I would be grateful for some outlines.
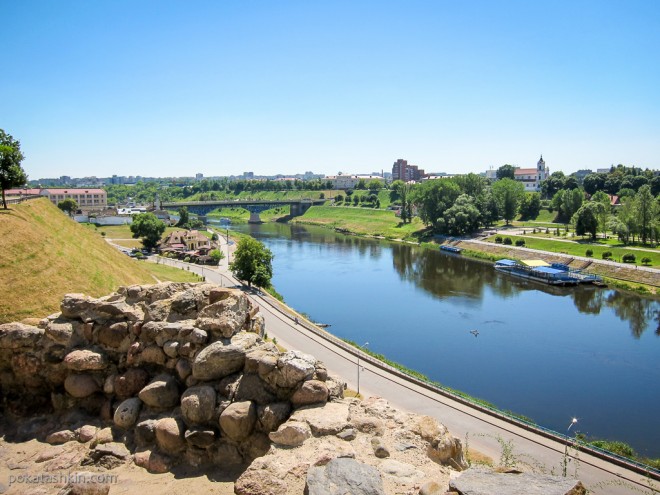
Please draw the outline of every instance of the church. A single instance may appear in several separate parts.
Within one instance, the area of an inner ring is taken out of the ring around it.
[[[544,161],[542,155],[541,155],[536,168],[516,168],[514,174],[515,180],[522,182],[524,185],[526,192],[535,192],[540,191],[541,186],[540,185],[542,181],[549,177],[549,170]]]

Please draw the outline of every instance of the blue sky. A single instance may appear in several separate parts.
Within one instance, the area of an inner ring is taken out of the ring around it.
[[[434,172],[479,172],[508,163],[524,167],[534,166],[541,152],[552,172],[604,167],[618,163],[660,169],[660,3],[654,0],[588,1],[415,1],[277,1],[23,0],[4,2],[0,43],[4,53],[1,86],[0,126],[20,141],[26,158],[23,164],[30,177],[134,175],[153,176],[228,175],[251,171],[260,174],[315,172],[323,173],[388,171],[398,157]]]

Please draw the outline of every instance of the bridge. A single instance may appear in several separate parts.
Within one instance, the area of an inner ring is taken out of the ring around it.
[[[290,206],[290,216],[302,216],[312,205],[321,205],[325,203],[326,199],[300,199],[298,200],[233,200],[209,201],[160,202],[160,209],[177,209],[183,206],[187,207],[189,212],[201,216],[205,216],[215,209],[222,208],[242,208],[248,210],[250,213],[249,223],[262,223],[258,213],[280,206]]]

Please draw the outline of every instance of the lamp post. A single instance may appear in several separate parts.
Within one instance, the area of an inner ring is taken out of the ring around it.
[[[227,260],[228,266],[229,268],[230,258],[230,254],[229,235],[229,230],[227,227],[226,232],[227,251]]]
[[[360,390],[360,350],[369,345],[369,342],[365,342],[363,345],[359,346],[358,345],[357,364],[357,393],[359,396]]]

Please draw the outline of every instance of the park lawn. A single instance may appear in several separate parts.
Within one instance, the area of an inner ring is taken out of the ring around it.
[[[343,207],[313,206],[301,217],[293,218],[292,223],[298,223],[325,226],[357,234],[366,235],[381,236],[390,239],[416,239],[414,234],[420,234],[425,230],[425,226],[416,216],[410,224],[402,224],[399,218],[395,216],[394,211],[353,207]]]
[[[142,261],[140,261],[143,267],[147,270],[156,278],[162,282],[168,281],[175,282],[201,282],[202,277],[189,271],[161,264]]]
[[[593,259],[602,259],[602,253],[606,251],[612,252],[612,260],[619,261],[624,254],[632,253],[636,256],[637,264],[641,266],[641,259],[646,256],[652,260],[649,266],[656,266],[660,265],[660,253],[649,252],[629,249],[624,247],[615,247],[607,245],[594,244],[587,242],[573,241],[569,242],[547,239],[500,234],[503,238],[510,237],[514,246],[517,239],[521,239],[525,241],[525,247],[533,249],[584,257],[587,249],[593,250]],[[495,235],[485,239],[490,242],[494,242],[496,236]]]

